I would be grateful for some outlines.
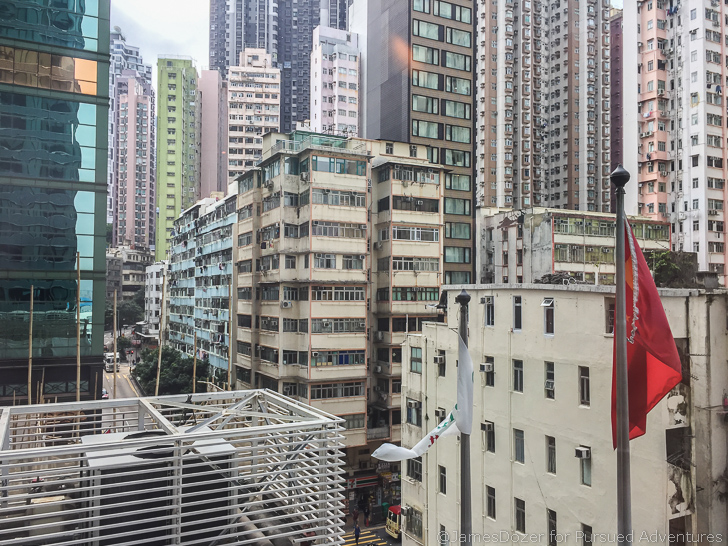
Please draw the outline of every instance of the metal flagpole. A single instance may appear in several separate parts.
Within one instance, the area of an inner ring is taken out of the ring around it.
[[[81,284],[80,261],[80,252],[77,252],[76,260],[77,266],[77,283],[76,306],[76,322],[77,332],[76,347],[77,351],[76,372],[76,401],[80,401],[81,396],[80,391],[81,366],[80,333],[80,298]]]
[[[160,312],[159,335],[158,362],[155,389],[155,396],[159,396],[159,387],[161,367],[162,357],[163,330],[164,324],[165,298],[166,279],[166,275],[163,271],[163,278],[162,291],[160,303]]]
[[[117,324],[117,289],[114,292],[114,307],[113,311],[114,315],[113,321],[114,325],[113,352],[113,399],[116,399],[117,385],[117,342],[116,332]]]
[[[625,244],[626,218],[624,210],[624,187],[630,178],[630,174],[620,165],[611,173],[611,181],[616,188],[617,221],[616,226],[616,331],[616,363],[617,463],[617,531],[619,544],[631,544],[632,523],[631,518],[631,488],[630,465],[628,376],[627,345],[625,262]]]
[[[460,486],[461,527],[460,531],[462,539],[460,543],[464,546],[470,546],[472,537],[471,481],[470,446],[470,434],[460,431],[460,437],[461,441],[460,445],[461,453]],[[467,322],[468,306],[471,296],[464,290],[454,299],[460,306],[459,334],[467,348],[468,345],[468,327]],[[465,410],[465,408],[459,408],[459,412]]]
[[[32,405],[32,363],[33,323],[34,299],[34,286],[31,284],[30,291],[30,305],[29,328],[29,341],[28,364],[28,404]]]

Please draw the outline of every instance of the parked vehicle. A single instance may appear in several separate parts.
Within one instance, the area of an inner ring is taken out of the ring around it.
[[[114,371],[114,353],[105,353],[104,357],[105,359],[105,371],[109,373]],[[117,356],[116,365],[117,368],[116,371],[120,371],[120,364]]]
[[[395,505],[388,508],[385,530],[389,535],[398,540],[401,538],[401,526],[402,520],[401,509],[401,505]]]

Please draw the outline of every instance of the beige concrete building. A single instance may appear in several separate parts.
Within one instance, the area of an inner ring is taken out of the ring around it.
[[[533,208],[528,211],[514,211],[505,209],[481,208],[476,219],[480,236],[480,251],[478,255],[479,278],[485,283],[531,283],[546,275],[557,273],[568,273],[577,282],[585,282],[591,284],[615,284],[615,215],[608,213],[595,213],[557,209]],[[630,217],[629,221],[636,239],[644,250],[670,250],[670,227],[667,222],[641,217]]]
[[[410,334],[403,348],[403,404],[402,445],[412,446],[455,404],[458,306],[454,299],[464,287],[472,297],[469,310],[469,347],[475,366],[474,413],[471,451],[473,533],[494,536],[511,543],[540,534],[539,544],[557,544],[548,538],[551,530],[566,538],[561,544],[587,544],[584,535],[616,532],[616,457],[610,432],[614,289],[606,286],[527,285],[520,287],[497,285],[447,286],[448,325],[426,324],[421,333]],[[728,312],[727,291],[679,290],[659,290],[683,365],[683,381],[648,415],[647,434],[631,442],[634,541],[651,534],[724,532],[727,524],[725,505],[719,499],[725,486],[726,436],[724,396],[728,373],[723,362],[728,346],[725,317]],[[459,445],[455,436],[440,441],[420,459],[410,460],[403,472],[403,504],[410,507],[403,544],[438,544],[438,533],[459,531]],[[660,543],[681,544],[707,543],[685,538]]]
[[[389,473],[386,488],[375,488],[380,478],[369,455],[383,441],[399,442],[400,432],[401,343],[407,332],[420,331],[425,320],[436,320],[442,269],[442,209],[444,170],[429,163],[424,148],[412,158],[408,144],[351,139],[298,131],[289,135],[271,134],[264,137],[262,163],[240,178],[238,197],[238,235],[235,247],[237,302],[237,340],[235,362],[237,384],[271,388],[346,419],[347,467],[350,491],[375,495],[375,503],[399,501],[399,482]]]
[[[152,251],[145,249],[136,249],[123,246],[115,248],[109,248],[106,253],[107,269],[109,276],[109,285],[107,289],[107,297],[113,299],[113,291],[117,290],[118,301],[130,299],[139,291],[145,292],[146,275],[145,271],[147,266],[151,265],[154,261]]]
[[[225,192],[228,182],[227,171],[228,167],[227,162],[228,127],[227,84],[217,70],[202,70],[199,82],[201,108],[202,114],[201,124],[200,185],[200,198],[208,198],[215,192]]]
[[[263,149],[263,137],[266,133],[280,131],[280,94],[281,76],[279,68],[274,68],[270,55],[263,49],[245,49],[240,55],[239,66],[229,68],[227,89],[228,97],[228,175],[230,181],[247,171],[261,161]]]

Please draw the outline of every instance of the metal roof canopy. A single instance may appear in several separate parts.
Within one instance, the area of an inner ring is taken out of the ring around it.
[[[303,535],[313,531],[317,544],[343,544],[343,513],[344,499],[342,419],[268,390],[245,390],[133,399],[76,402],[0,408],[0,544],[27,545],[36,544],[117,546],[184,544],[204,546],[248,544],[277,546],[292,545],[314,538]]]

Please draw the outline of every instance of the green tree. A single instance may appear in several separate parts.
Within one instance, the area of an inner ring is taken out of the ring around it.
[[[121,336],[117,338],[117,351],[122,354],[128,349],[132,348],[132,343],[130,338],[126,337],[121,337]],[[110,349],[114,349],[111,346]]]
[[[170,347],[163,347],[159,389],[159,395],[178,394],[188,394],[192,392],[193,359]],[[146,395],[154,395],[156,382],[158,350],[144,350],[141,356],[142,360],[135,368],[135,375]],[[210,365],[208,360],[197,359],[196,381],[206,380],[210,372]]]
[[[118,312],[117,326],[121,329],[121,325],[132,326],[143,319],[144,315],[143,307],[141,307],[133,301],[129,300],[117,303],[117,314]]]

